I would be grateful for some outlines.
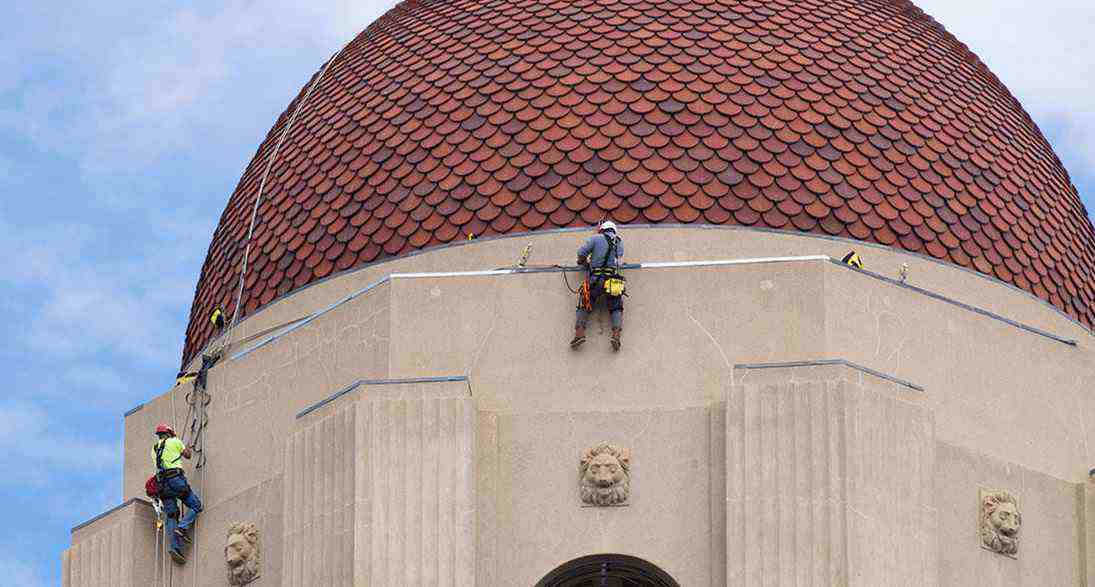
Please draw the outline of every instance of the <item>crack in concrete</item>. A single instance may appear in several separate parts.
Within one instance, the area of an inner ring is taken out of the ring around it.
[[[726,366],[732,369],[732,365],[728,357],[720,343],[716,339],[692,314],[690,306],[686,311],[686,314],[691,321],[703,332],[716,348],[723,359]]]
[[[466,376],[470,379],[471,375],[479,361],[486,344],[496,327],[499,319],[499,313],[496,308],[496,311],[492,313],[492,319],[490,327],[482,338],[477,346],[475,354],[464,374]]]

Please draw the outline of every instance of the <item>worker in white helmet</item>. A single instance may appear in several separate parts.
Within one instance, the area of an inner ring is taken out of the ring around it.
[[[587,277],[579,289],[574,338],[569,345],[575,350],[585,342],[585,331],[589,316],[597,300],[603,297],[610,313],[612,329],[611,344],[614,351],[619,351],[621,345],[624,281],[619,272],[621,260],[624,253],[624,245],[616,224],[611,221],[604,221],[598,227],[598,234],[588,238],[577,252],[578,264],[586,266],[588,270]]]

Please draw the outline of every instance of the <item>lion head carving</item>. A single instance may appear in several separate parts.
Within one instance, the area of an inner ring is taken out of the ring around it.
[[[628,451],[607,443],[602,443],[585,451],[580,459],[580,497],[584,503],[596,506],[613,506],[627,504],[630,492],[630,455]]]
[[[240,522],[232,525],[228,530],[226,544],[224,550],[228,581],[232,585],[245,585],[256,579],[260,575],[261,555],[258,530],[255,524],[250,522]]]
[[[982,546],[987,549],[1013,558],[1017,558],[1019,539],[1022,521],[1016,498],[1008,492],[981,490],[980,531]]]

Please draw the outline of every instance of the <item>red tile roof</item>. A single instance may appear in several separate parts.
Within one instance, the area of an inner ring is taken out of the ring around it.
[[[305,105],[275,163],[261,204],[243,296],[244,316],[294,289],[351,267],[464,238],[594,224],[606,215],[621,223],[736,224],[833,235],[890,245],[971,268],[1029,291],[1089,326],[1095,325],[1095,234],[1074,188],[1054,152],[1019,103],[971,52],[919,9],[902,0],[513,0],[405,1],[367,28],[340,54]],[[191,358],[212,336],[208,315],[218,305],[231,312],[250,218],[262,171],[301,94],[275,124],[233,193],[212,240],[193,303],[183,359]]]

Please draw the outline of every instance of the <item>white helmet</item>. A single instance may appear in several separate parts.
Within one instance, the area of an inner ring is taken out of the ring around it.
[[[608,230],[617,231],[617,225],[613,222],[609,220],[606,220],[599,225],[598,231],[603,232]]]

